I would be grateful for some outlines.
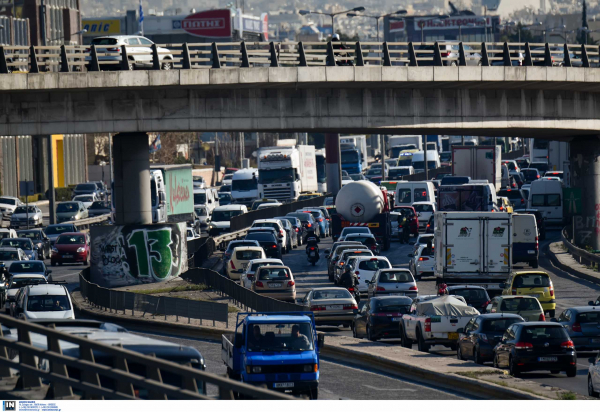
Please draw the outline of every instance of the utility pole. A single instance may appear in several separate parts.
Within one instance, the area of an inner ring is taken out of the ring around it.
[[[423,135],[424,147],[424,167],[425,177],[425,181],[427,181],[429,180],[428,173],[428,158],[427,151],[428,153],[427,146],[427,136],[425,135]]]
[[[240,150],[240,168],[243,168],[243,160],[245,157],[244,137],[244,132],[240,132],[239,134]]]
[[[340,141],[339,134],[326,134],[325,137],[326,163],[326,170],[327,186],[328,192],[330,192],[334,199],[341,188],[341,164],[340,160],[341,158]]]
[[[382,134],[378,136],[380,136],[381,154],[382,177],[382,181],[386,180],[385,171],[385,139],[384,141],[385,136]]]
[[[41,29],[42,45],[45,46],[47,45],[46,20],[46,9],[45,0],[41,0],[40,7],[40,23]]]

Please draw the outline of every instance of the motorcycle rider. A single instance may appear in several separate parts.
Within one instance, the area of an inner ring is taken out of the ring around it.
[[[338,285],[345,288],[355,295],[357,302],[360,300],[360,295],[358,291],[358,287],[359,281],[357,275],[348,266],[346,268],[340,277]]]
[[[314,231],[310,231],[306,238],[306,253],[309,254],[311,248],[313,247],[316,249],[317,255],[319,252],[318,243],[320,242],[320,238],[316,235]]]
[[[332,46],[334,50],[346,50],[346,48],[341,42],[340,37],[338,33],[334,33],[331,40],[332,42]],[[334,52],[334,54],[336,58],[336,64],[342,66],[352,65],[351,64],[349,60],[343,60],[339,59],[342,57],[346,57],[348,53],[344,52]]]
[[[402,216],[403,220],[401,226],[403,231],[401,241],[401,243],[408,243],[410,238],[411,231],[410,226],[410,221],[407,215],[406,215],[403,210]]]

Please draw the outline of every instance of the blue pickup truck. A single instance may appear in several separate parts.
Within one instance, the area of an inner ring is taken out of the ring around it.
[[[253,385],[266,385],[269,389],[289,393],[296,396],[306,395],[311,399],[318,399],[319,367],[319,349],[324,343],[324,335],[317,335],[312,312],[292,312],[278,313],[270,312],[268,313],[238,313],[235,333],[222,335],[222,359],[226,365],[229,378]]]

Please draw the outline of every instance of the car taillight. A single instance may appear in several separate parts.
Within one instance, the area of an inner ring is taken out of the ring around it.
[[[501,206],[499,210],[502,211],[504,210],[503,206]]]
[[[344,262],[340,262],[339,265],[342,266],[344,265]]]
[[[353,287],[349,287],[348,290],[350,292],[354,292],[354,288]]]
[[[516,188],[516,183],[513,182],[512,185],[513,188]]]
[[[272,245],[272,248],[277,248],[277,245]]]
[[[570,340],[561,343],[561,348],[570,349],[575,349],[574,342]]]
[[[120,47],[116,47],[114,48],[107,48],[106,50],[109,52],[121,52],[121,51]]]
[[[296,230],[294,231],[299,232],[299,229],[297,228],[294,229]]]
[[[373,250],[377,249],[376,248],[376,245],[371,245],[370,249],[371,248]]]
[[[551,283],[549,290],[551,298],[552,297],[554,297],[554,291],[553,286]]]
[[[281,230],[279,231],[280,237],[283,237],[283,233],[284,235],[283,230]]]
[[[425,332],[431,332],[431,318],[426,318],[425,321],[424,326],[425,324]]]
[[[307,226],[308,228],[312,227],[311,223],[308,223]]]
[[[543,313],[541,314],[540,315],[538,320],[541,321],[545,321],[546,319],[544,314]]]
[[[294,286],[295,284],[295,282],[293,281],[288,281],[287,286],[290,287]]]
[[[326,307],[324,306],[311,306],[311,311],[322,311],[326,310]]]
[[[491,301],[489,300],[487,301],[480,307],[485,308],[490,304]]]
[[[517,290],[518,289],[514,288],[512,290],[512,295],[517,295]]]
[[[318,218],[317,220],[318,222],[322,222],[324,220],[322,218]]]
[[[572,327],[573,332],[582,332],[582,329],[580,324],[578,323],[574,323]]]
[[[379,285],[376,289],[376,291],[385,291],[385,288],[384,288],[380,286]]]
[[[316,249],[313,247],[311,247],[310,250],[313,251]]]
[[[515,344],[515,348],[518,349],[529,349],[533,348],[533,344],[532,343],[524,342],[519,342]]]
[[[540,175],[539,175],[536,176],[538,180],[540,177]]]
[[[447,51],[443,52],[441,52],[441,57],[447,57],[451,54]],[[429,150],[428,148],[427,150]]]
[[[231,259],[230,264],[231,268],[235,270],[236,268],[232,260]]]
[[[264,287],[263,283],[259,281],[257,281],[256,284],[257,287]]]
[[[421,257],[420,256],[419,261],[427,261],[430,259],[426,257]]]
[[[535,238],[536,245],[535,243],[535,249],[538,250],[539,250],[539,240],[537,236]]]
[[[357,310],[358,308],[358,306],[356,305],[344,305],[343,308],[345,310]]]
[[[524,198],[521,198],[521,204],[524,204],[525,202]]]
[[[418,291],[418,287],[416,286],[411,286],[409,289],[409,291]]]

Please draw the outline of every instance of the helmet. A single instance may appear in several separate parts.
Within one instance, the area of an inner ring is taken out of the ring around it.
[[[340,41],[340,37],[338,33],[334,33],[332,37],[332,41]]]

